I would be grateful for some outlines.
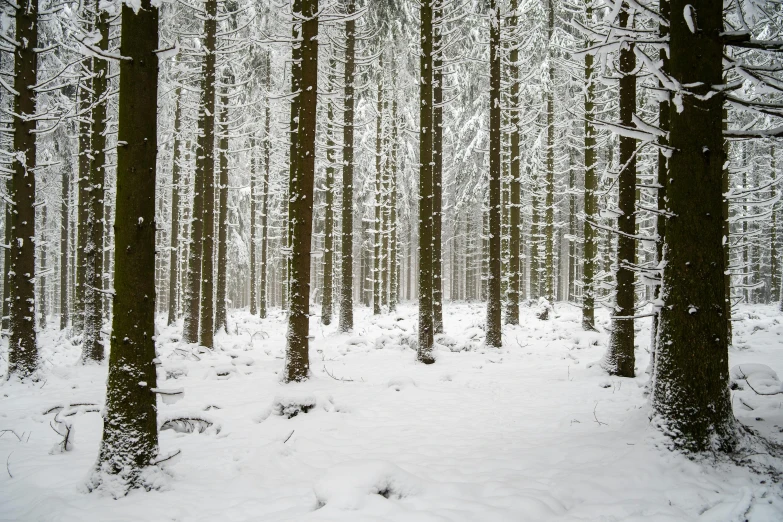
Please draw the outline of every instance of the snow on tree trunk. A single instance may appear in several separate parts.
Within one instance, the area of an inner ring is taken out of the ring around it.
[[[673,446],[688,451],[731,450],[737,442],[729,388],[727,318],[725,302],[722,208],[723,204],[722,172],[725,159],[722,131],[722,95],[712,93],[711,87],[722,83],[723,46],[719,35],[723,30],[723,5],[709,0],[671,0],[670,74],[677,85],[689,85],[688,93],[681,91],[681,109],[670,113],[670,143],[675,151],[669,160],[669,177],[666,187],[668,211],[677,218],[668,220],[664,242],[663,286],[652,400],[655,424],[671,439]],[[698,32],[691,32],[683,15],[688,3],[697,14]]]
[[[158,452],[156,406],[155,323],[155,211],[157,136],[158,38],[158,9],[148,0],[143,0],[138,13],[125,3],[122,8],[122,33],[119,54],[130,59],[120,61],[119,116],[115,229],[115,295],[103,436],[98,461],[89,483],[90,489],[104,489],[116,497],[126,494],[132,488],[151,487],[144,472],[152,463]]]
[[[36,120],[29,117],[36,114],[36,93],[33,88],[37,83],[38,51],[38,0],[28,0],[20,3],[16,11],[16,28],[15,41],[19,43],[15,52],[14,75],[13,138],[14,155],[10,187],[10,198],[13,208],[10,214],[10,256],[8,268],[9,312],[8,377],[24,379],[33,377],[38,365],[38,353],[36,341],[35,280],[36,265],[35,261],[36,181]]]
[[[298,124],[297,155],[291,158],[296,161],[296,180],[292,179],[289,202],[292,235],[290,273],[290,306],[284,376],[286,382],[306,380],[309,373],[309,321],[310,279],[312,244],[314,181],[315,177],[315,143],[317,108],[318,68],[318,0],[301,0],[301,4],[294,4],[296,18],[301,19],[301,33],[300,54],[301,58],[300,79],[301,90],[299,95],[297,120]],[[293,47],[292,58],[296,56]]]
[[[342,184],[342,208],[341,283],[339,328],[341,332],[347,332],[353,330],[353,194],[354,172],[354,116],[355,100],[354,96],[355,68],[356,24],[352,17],[356,11],[354,0],[346,0],[345,42],[344,87],[343,153]]]

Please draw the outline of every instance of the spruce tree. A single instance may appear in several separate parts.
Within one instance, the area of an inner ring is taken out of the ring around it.
[[[712,87],[723,83],[723,4],[710,0],[670,0],[671,16],[669,74],[678,86],[690,86],[677,92],[682,96],[681,110],[671,111],[669,142],[674,151],[669,159],[669,172],[666,186],[667,212],[676,217],[667,221],[663,249],[664,265],[652,399],[654,421],[671,440],[673,446],[687,451],[730,450],[735,446],[736,434],[729,389],[727,317],[725,302],[722,210],[723,202],[722,180],[725,157],[722,129],[723,95],[712,91]],[[695,20],[699,23],[697,32],[688,27]],[[680,14],[687,12],[699,15],[688,19]]]
[[[122,5],[122,32],[119,53],[129,59],[120,61],[119,114],[115,224],[114,307],[103,435],[97,465],[88,485],[92,489],[101,488],[116,496],[126,494],[131,488],[152,487],[145,482],[143,470],[152,464],[158,453],[156,405],[155,324],[155,209],[157,138],[158,47],[158,8],[149,0],[142,0],[137,12],[127,4]]]

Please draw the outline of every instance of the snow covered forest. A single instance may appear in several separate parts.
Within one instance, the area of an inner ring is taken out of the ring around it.
[[[0,18],[0,190],[3,215],[0,365],[0,520],[168,521],[257,520],[411,521],[628,520],[783,521],[783,255],[781,187],[783,120],[783,0],[3,0]]]

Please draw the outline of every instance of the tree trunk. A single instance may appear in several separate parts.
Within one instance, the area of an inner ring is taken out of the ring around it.
[[[48,248],[46,235],[47,227],[47,205],[41,206],[40,253],[40,273],[45,274],[47,267],[47,248]],[[38,284],[39,298],[38,302],[39,326],[40,330],[44,330],[47,325],[47,318],[46,279],[45,275],[41,275]]]
[[[120,61],[119,118],[115,228],[115,242],[114,307],[103,436],[96,470],[91,479],[91,490],[103,486],[114,495],[123,494],[118,488],[121,483],[127,493],[128,489],[146,486],[143,470],[153,463],[158,451],[156,407],[155,323],[155,205],[156,183],[158,62],[158,9],[148,0],[143,0],[137,15],[126,3],[122,8],[122,34],[119,54],[132,59]]]
[[[267,96],[265,110],[264,167],[264,179],[262,189],[261,244],[261,267],[259,297],[259,314],[261,318],[266,318],[267,314],[268,260],[268,211],[269,189],[269,181],[271,166],[271,137],[270,133],[271,119],[271,108],[268,95]],[[269,52],[266,53],[266,74],[265,83],[268,93],[271,85],[271,65]]]
[[[318,62],[318,0],[301,0],[301,10],[296,15],[302,19],[301,30],[301,89],[298,106],[298,149],[296,173],[299,179],[290,186],[295,189],[290,198],[290,205],[293,235],[290,282],[290,310],[288,324],[287,345],[284,376],[286,382],[306,380],[309,373],[309,314],[313,200],[315,171],[315,141],[317,112]]]
[[[227,257],[228,207],[228,156],[229,148],[228,99],[227,87],[222,98],[220,110],[220,120],[221,126],[219,138],[219,202],[217,270],[217,293],[215,303],[215,332],[223,329],[227,331],[227,283],[226,279],[228,262]],[[227,85],[233,84],[234,80],[233,75],[229,75],[225,80]]]
[[[89,190],[91,155],[91,115],[93,100],[93,58],[88,58],[83,61],[78,93],[79,99],[79,115],[78,138],[79,155],[78,159],[77,218],[76,229],[78,245],[75,252],[76,262],[75,270],[76,274],[74,307],[73,320],[75,332],[80,335],[84,332],[87,278],[87,268],[89,264],[87,258],[89,235]],[[92,23],[87,21],[85,31],[92,31]],[[84,19],[89,20],[92,14],[84,10]],[[93,2],[93,8],[97,7],[97,2]],[[82,357],[83,362],[90,359]]]
[[[321,318],[323,325],[331,324],[333,313],[333,298],[334,290],[333,286],[334,276],[333,258],[334,250],[334,201],[335,167],[336,163],[335,156],[336,144],[334,140],[335,118],[333,102],[330,98],[327,102],[326,145],[326,171],[324,231],[324,249],[323,272],[324,279]],[[336,84],[335,72],[337,68],[337,59],[331,58],[329,66],[329,90],[333,89]]]
[[[391,172],[390,189],[391,193],[390,228],[391,241],[390,252],[390,275],[389,310],[394,312],[399,301],[399,272],[398,253],[397,204],[397,161],[398,157],[397,102],[395,97],[392,104],[391,127]],[[396,81],[393,90],[396,96]]]
[[[442,5],[444,0],[433,0],[434,7],[433,12],[434,21],[432,49],[433,57],[433,101],[432,110],[433,114],[432,131],[433,144],[432,149],[432,260],[432,290],[433,326],[435,334],[440,334],[444,332],[442,303],[443,299],[442,276],[442,197],[443,159],[442,155],[443,147],[443,84],[444,78],[443,71],[442,34],[443,30],[440,24],[443,18]]]
[[[93,62],[94,68],[94,75],[92,80],[93,96],[91,131],[91,154],[87,198],[85,202],[88,210],[85,230],[87,237],[85,252],[84,322],[83,353],[82,357],[84,361],[102,361],[104,357],[104,348],[101,331],[103,326],[103,308],[102,304],[103,288],[104,220],[104,200],[106,177],[106,146],[109,66],[106,60],[95,58]],[[109,13],[102,11],[96,1],[96,28],[102,37],[97,46],[104,51],[108,50],[109,30]]]
[[[205,36],[204,49],[205,55],[203,85],[204,100],[202,105],[204,109],[203,132],[201,148],[204,159],[202,165],[203,198],[201,256],[201,273],[199,335],[199,343],[208,348],[213,348],[214,326],[214,256],[215,212],[215,162],[216,76],[216,52],[217,0],[207,0],[206,5]]]
[[[594,282],[597,250],[597,239],[596,229],[592,226],[598,219],[597,210],[596,191],[598,187],[598,180],[595,167],[596,161],[596,132],[594,124],[595,112],[594,99],[595,101],[594,60],[593,54],[585,54],[584,139],[584,219],[583,232],[584,238],[582,276],[582,328],[586,330],[595,330],[595,318],[594,314],[595,298],[595,286]],[[593,7],[592,0],[586,0],[585,17],[588,22],[592,19]],[[592,41],[588,39],[584,45],[588,48]]]
[[[433,205],[432,198],[433,164],[433,70],[433,0],[420,0],[420,18],[421,22],[420,37],[421,52],[420,59],[420,129],[419,144],[420,148],[419,159],[420,164],[419,183],[419,307],[418,360],[426,364],[434,363],[432,353],[434,332],[432,294],[432,221]]]
[[[633,137],[620,136],[620,161],[621,171],[618,178],[619,199],[618,204],[620,214],[617,220],[618,231],[616,260],[617,268],[615,276],[616,284],[616,303],[612,320],[612,330],[609,342],[609,347],[604,363],[605,369],[611,374],[626,377],[633,377],[635,361],[634,350],[634,322],[632,318],[635,314],[635,276],[633,268],[635,262],[636,245],[634,237],[636,233],[635,203],[636,199],[636,141]],[[636,62],[632,44],[621,47],[619,60],[620,64],[619,71],[621,75],[619,86],[620,123],[627,128],[634,128],[633,118],[636,107],[636,79],[634,72]],[[631,27],[628,4],[624,4],[619,14],[620,27]]]
[[[258,299],[257,294],[258,283],[257,270],[257,238],[256,229],[257,225],[256,221],[257,207],[257,185],[256,180],[258,164],[257,151],[257,140],[251,137],[250,192],[250,221],[249,242],[250,298],[250,314],[254,316],[258,313],[257,303]]]
[[[179,251],[179,235],[180,193],[181,133],[182,94],[180,85],[175,90],[176,102],[173,143],[172,183],[171,226],[170,249],[169,293],[168,312],[167,324],[171,325],[176,322],[179,309],[178,305]]]
[[[500,13],[496,0],[490,0],[490,105],[489,176],[489,230],[487,299],[486,344],[493,347],[502,347],[501,328],[501,105],[500,101],[501,83]]]
[[[519,100],[519,68],[517,64],[519,57],[518,47],[514,44],[510,53],[510,104],[511,108],[510,121],[511,125],[510,162],[510,228],[509,251],[509,278],[507,300],[506,324],[519,325],[520,264],[520,198],[521,194],[520,149],[519,114],[518,110]],[[510,33],[515,34],[518,21],[517,11],[518,7],[518,0],[512,0],[510,8],[512,13],[509,19]]]
[[[680,85],[689,85],[690,95],[682,97],[682,111],[670,111],[670,144],[675,151],[669,160],[669,180],[666,186],[667,211],[677,217],[668,221],[664,241],[664,259],[662,299],[652,398],[654,421],[671,440],[674,447],[687,451],[732,450],[737,442],[729,389],[727,315],[725,306],[722,208],[723,204],[722,173],[725,157],[722,132],[722,111],[723,95],[712,92],[710,86],[722,84],[723,47],[720,34],[723,30],[723,5],[709,0],[671,0],[671,13],[682,13],[688,10],[698,13],[698,32],[691,32],[684,17],[671,17],[670,58],[670,75]]]
[[[69,154],[63,154],[63,160],[64,164],[62,180],[61,202],[60,257],[60,329],[64,330],[68,327],[69,319],[69,262],[68,255],[69,249],[70,215],[69,206],[71,177],[70,158]]]
[[[544,297],[551,303],[555,302],[554,273],[555,268],[554,253],[554,170],[554,149],[555,145],[554,110],[555,73],[554,60],[554,43],[553,38],[555,14],[554,0],[549,0],[548,19],[548,68],[549,83],[547,94],[547,114],[546,182],[545,217],[545,264]],[[547,319],[550,314],[546,314]]]
[[[383,65],[382,55],[379,59],[379,68],[377,89],[376,112],[375,169],[374,204],[373,245],[373,270],[372,275],[373,287],[373,314],[378,316],[381,312],[381,259],[382,253],[381,246],[382,242],[381,237],[382,232],[381,213],[382,171],[382,163],[381,159],[382,153],[382,117],[383,113],[382,106],[383,81],[382,77]]]
[[[355,11],[355,5],[354,0],[346,0],[346,14],[347,18],[345,32],[346,46],[344,72],[344,87],[345,91],[344,100],[343,144],[342,205],[341,286],[339,328],[341,332],[347,332],[353,329],[353,189],[354,167],[354,109],[355,105],[354,92],[355,70],[355,20],[351,18]]]
[[[36,158],[36,121],[33,117],[36,113],[36,94],[33,88],[37,83],[38,47],[38,0],[28,0],[21,3],[16,10],[16,42],[20,42],[16,49],[14,68],[14,88],[17,94],[14,99],[13,114],[13,138],[14,156],[10,198],[13,206],[10,222],[10,264],[8,270],[9,297],[10,301],[9,312],[8,377],[24,379],[32,377],[38,366],[38,354],[36,342],[35,303],[35,254],[36,182],[35,178]]]

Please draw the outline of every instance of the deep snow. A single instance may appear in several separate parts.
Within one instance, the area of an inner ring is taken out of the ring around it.
[[[167,327],[159,320],[160,389],[184,389],[184,398],[159,403],[160,439],[162,456],[181,450],[181,454],[164,465],[169,474],[161,491],[135,492],[119,500],[85,491],[84,484],[98,453],[106,367],[77,365],[79,349],[53,328],[41,334],[45,381],[27,385],[7,382],[0,387],[0,431],[0,452],[0,510],[1,521],[277,521],[281,520],[386,521],[475,521],[620,520],[783,521],[783,489],[768,478],[727,462],[693,461],[664,449],[662,437],[649,425],[646,391],[650,320],[637,321],[637,378],[611,378],[597,365],[606,349],[608,314],[598,312],[601,333],[582,332],[577,308],[559,303],[553,321],[537,321],[534,309],[522,307],[520,327],[504,327],[504,349],[483,348],[484,305],[453,304],[445,306],[446,337],[440,338],[434,366],[417,365],[413,348],[416,308],[404,304],[397,313],[373,318],[369,309],[356,310],[356,329],[351,335],[336,334],[336,325],[323,327],[313,318],[311,357],[312,379],[302,384],[280,384],[285,331],[284,317],[278,313],[263,321],[239,310],[230,316],[230,335],[218,335],[214,353],[179,343],[180,327]],[[781,390],[774,371],[783,376],[783,315],[772,306],[741,309],[730,360],[739,389],[732,392],[737,418],[778,442],[783,442],[783,395],[757,395],[742,378],[762,394]],[[63,451],[61,435],[71,426],[69,451]],[[768,462],[767,455],[748,455],[749,462]],[[199,417],[198,423],[175,420]]]

